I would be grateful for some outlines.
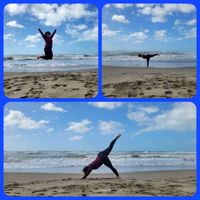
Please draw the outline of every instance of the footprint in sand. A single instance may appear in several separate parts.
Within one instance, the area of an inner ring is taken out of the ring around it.
[[[85,94],[85,97],[88,98],[92,98],[94,95],[94,90],[90,90],[86,93],[88,94]]]

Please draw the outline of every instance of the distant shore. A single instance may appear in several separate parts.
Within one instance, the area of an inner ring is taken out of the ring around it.
[[[120,174],[120,178],[116,178],[114,174],[91,174],[88,178],[84,180],[80,180],[83,174],[62,174],[28,173],[4,173],[4,190],[7,195],[12,196],[191,196],[195,194],[196,190],[196,170],[172,170],[170,171],[160,171],[146,172],[124,173]]]
[[[35,73],[27,72],[19,72],[21,73],[13,72],[4,72],[4,92],[7,97],[14,98],[91,98],[97,96],[98,79],[97,70],[87,70],[68,72],[33,72]]]
[[[192,67],[182,68],[155,68],[149,67],[148,70],[145,66],[144,68],[138,67],[123,67],[103,66],[103,93],[105,97],[115,97],[146,98],[150,97],[152,98],[156,97],[167,98],[182,98],[193,97],[196,93],[196,68]]]

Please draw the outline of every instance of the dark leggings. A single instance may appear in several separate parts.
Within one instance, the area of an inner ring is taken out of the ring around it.
[[[40,58],[47,60],[52,60],[53,56],[53,53],[51,48],[45,48],[44,51],[45,55],[44,56],[40,56]]]
[[[103,163],[105,165],[111,169],[116,176],[120,176],[119,175],[117,171],[113,166],[109,158],[108,157],[108,156],[112,150],[115,143],[117,139],[116,137],[110,144],[109,147],[104,150],[100,152],[99,153],[98,155]]]

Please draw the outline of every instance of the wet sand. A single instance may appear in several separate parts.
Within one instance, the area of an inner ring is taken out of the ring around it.
[[[164,98],[186,98],[193,97],[196,93],[196,68],[189,67],[187,68],[175,68],[171,69],[165,68],[149,68],[125,67],[121,67],[103,66],[103,93],[105,97],[115,97],[146,98],[155,98],[159,97]]]
[[[13,73],[9,72],[4,74],[4,92],[7,97],[14,98],[91,98],[97,95],[98,80],[97,76],[97,70],[83,70],[85,71],[65,72],[48,72],[38,73],[40,72],[34,73]]]
[[[196,174],[194,170],[174,170],[172,171],[162,171],[148,172],[126,173],[120,174],[120,178],[115,178],[114,174],[91,174],[88,178],[84,180],[80,180],[83,174],[62,174],[28,173],[5,173],[4,180],[4,190],[7,195],[12,196],[191,196],[195,194],[196,190]]]

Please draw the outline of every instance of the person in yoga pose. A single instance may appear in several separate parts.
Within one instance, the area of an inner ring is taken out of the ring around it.
[[[117,171],[113,166],[109,158],[108,157],[108,156],[112,150],[114,145],[116,141],[121,135],[121,134],[118,135],[114,138],[116,139],[113,139],[109,146],[109,147],[102,151],[98,153],[98,154],[95,160],[88,165],[89,166],[84,167],[82,171],[84,172],[84,176],[81,178],[84,179],[92,172],[90,171],[97,169],[104,164],[106,166],[110,168],[117,177],[119,177],[119,175]]]
[[[45,34],[40,30],[42,29],[38,29],[38,30],[41,34],[45,42],[45,46],[44,51],[45,55],[42,56],[38,56],[37,59],[41,58],[47,60],[52,60],[53,56],[52,48],[53,44],[53,38],[56,32],[56,28],[52,34],[49,31],[45,32]]]
[[[140,58],[146,59],[147,63],[147,69],[149,67],[149,63],[150,59],[151,58],[160,54],[138,54],[138,57],[142,57]]]

